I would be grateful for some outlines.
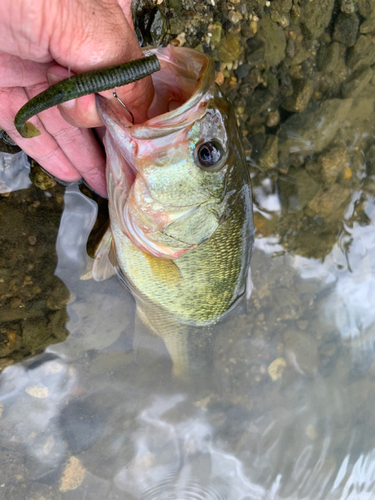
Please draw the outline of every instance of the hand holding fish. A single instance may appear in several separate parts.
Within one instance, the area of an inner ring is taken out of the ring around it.
[[[82,3],[71,0],[36,0],[31,4],[23,0],[4,0],[0,22],[0,69],[2,76],[0,84],[0,126],[31,156],[53,175],[65,181],[74,181],[83,177],[98,194],[106,195],[104,155],[92,132],[86,128],[76,127],[96,127],[102,124],[96,110],[94,95],[89,95],[60,105],[61,114],[55,107],[43,112],[32,120],[42,133],[31,141],[20,137],[15,128],[13,121],[17,111],[31,98],[53,84],[73,74],[139,58],[143,55],[133,34],[129,0],[88,0]],[[118,95],[125,104],[130,104],[136,122],[144,121],[154,96],[152,80],[148,77],[118,89]],[[113,98],[110,90],[102,95]]]

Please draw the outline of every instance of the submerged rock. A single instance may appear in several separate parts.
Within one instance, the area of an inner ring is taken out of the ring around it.
[[[308,79],[298,79],[293,82],[293,94],[290,96],[282,103],[282,107],[286,110],[292,112],[300,112],[304,111],[308,104],[313,93],[314,89],[314,85],[312,81]]]
[[[371,68],[366,68],[366,69],[355,72],[350,79],[342,84],[341,91],[343,97],[346,98],[352,97],[353,98],[358,96],[363,90],[370,81],[373,75],[373,72]]]
[[[370,66],[375,63],[375,42],[368,36],[364,35],[360,35],[356,43],[352,48],[348,58],[348,66],[354,71]]]
[[[322,35],[326,27],[329,25],[334,5],[334,0],[316,0],[307,2],[301,7],[300,16],[300,21],[305,35],[310,39],[317,38]]]
[[[276,66],[285,58],[286,42],[286,38],[284,30],[277,24],[267,17],[264,17],[258,25],[258,34],[264,41],[265,45],[264,62],[270,66]]]
[[[351,48],[355,43],[357,38],[359,24],[359,20],[356,14],[348,14],[340,13],[335,23],[333,36],[333,40],[343,44]]]
[[[340,174],[344,173],[345,168],[350,165],[350,157],[348,152],[346,148],[340,147],[336,147],[320,154],[316,163],[318,172],[319,170],[324,181],[328,184],[333,184],[337,179]]]
[[[350,195],[350,190],[341,186],[338,184],[333,184],[327,191],[321,188],[313,199],[309,203],[307,209],[307,215],[313,216],[337,218],[340,216],[345,208],[345,203]]]
[[[352,105],[352,99],[331,99],[323,102],[319,105],[309,105],[304,112],[292,116],[287,119],[281,127],[279,137],[280,151],[287,154],[299,152],[308,154],[321,151],[329,144],[345,121]]]

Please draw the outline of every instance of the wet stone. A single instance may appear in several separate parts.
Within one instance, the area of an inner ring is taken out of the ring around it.
[[[348,66],[354,71],[368,67],[375,63],[375,42],[369,37],[365,35],[360,35],[356,43],[351,49],[348,59]]]
[[[282,125],[279,134],[280,151],[284,152],[289,155],[290,152],[301,153],[306,153],[319,152],[327,146],[335,136],[337,132],[344,122],[348,115],[352,104],[352,99],[331,99],[323,102],[319,105],[311,104],[300,114],[295,114],[288,118]]]
[[[265,46],[264,61],[270,66],[276,66],[285,58],[286,42],[286,38],[284,30],[277,24],[267,17],[264,17],[259,24],[258,31],[259,36],[264,40]]]
[[[87,400],[73,400],[61,412],[59,418],[59,422],[62,434],[70,450],[74,453],[86,450],[95,444],[101,437],[104,431],[105,421],[102,416],[102,412],[98,410],[94,403]]]
[[[298,198],[298,208],[304,208],[315,196],[319,189],[319,184],[303,169],[299,169],[291,176],[295,182],[296,189]]]
[[[366,34],[375,32],[375,19],[367,19],[360,25],[360,29],[359,30],[361,34]]]
[[[300,112],[304,111],[307,106],[312,95],[314,90],[314,86],[312,81],[307,79],[298,79],[293,82],[293,94],[286,99],[282,104],[282,107],[286,110],[292,112]]]
[[[323,217],[335,216],[339,217],[341,213],[345,203],[350,195],[350,190],[337,184],[334,184],[327,190],[320,189],[312,201],[308,205],[307,215]],[[337,212],[341,212],[338,215]]]
[[[22,338],[24,345],[34,350],[40,348],[43,344],[46,338],[49,334],[47,327],[47,320],[43,317],[39,318],[29,319],[23,323],[22,334]]]
[[[315,0],[317,1],[307,2],[301,7],[299,22],[300,21],[304,33],[309,39],[317,38],[322,35],[326,27],[329,25],[334,5],[334,0]]]
[[[358,8],[361,15],[365,18],[375,18],[375,0],[358,0]]]
[[[56,310],[64,308],[67,304],[70,298],[70,293],[65,284],[58,278],[54,277],[54,280],[52,286],[52,291],[49,295],[47,301],[47,307],[52,310]]]
[[[340,13],[335,23],[333,35],[333,40],[343,44],[351,48],[355,43],[357,38],[359,24],[359,20],[356,14],[348,14]]]
[[[233,62],[237,60],[240,54],[241,49],[240,42],[238,37],[228,32],[224,37],[221,42],[219,49],[220,61],[226,63]]]
[[[371,176],[375,175],[375,144],[373,144],[366,150],[365,154],[366,162],[366,167],[367,175]]]
[[[249,65],[245,63],[245,64],[240,65],[235,72],[236,76],[238,80],[241,80],[245,78],[249,75]]]
[[[262,154],[259,160],[259,166],[264,169],[276,168],[278,163],[278,136],[269,134],[271,135],[267,135]]]
[[[172,18],[170,21],[170,31],[172,35],[177,35],[181,33],[184,29],[184,24],[181,20],[176,18]]]
[[[358,71],[353,74],[349,80],[342,84],[341,89],[341,93],[344,98],[352,98],[357,97],[371,80],[373,75],[373,72],[371,68],[366,69]]]
[[[167,27],[166,24],[166,20],[161,11],[159,7],[155,14],[150,30],[152,41],[154,45],[159,45],[166,32]]]
[[[337,147],[321,153],[318,158],[316,162],[316,167],[318,171],[320,171],[322,177],[326,184],[333,184],[337,179],[339,175],[344,173],[346,167],[350,165],[350,157],[348,152],[346,148]]]
[[[32,161],[31,164],[32,167],[30,175],[31,180],[35,186],[42,190],[46,190],[56,186],[56,181],[49,175],[34,161]]]
[[[357,8],[357,2],[352,0],[341,0],[341,4],[340,6],[341,12],[345,13],[346,14],[350,14],[355,12]]]

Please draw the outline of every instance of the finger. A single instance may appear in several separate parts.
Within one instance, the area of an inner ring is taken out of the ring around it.
[[[28,60],[24,60],[18,57],[0,51],[1,84],[2,87],[23,87],[40,83],[46,81],[46,73],[50,64],[42,64],[33,62]]]
[[[14,125],[14,117],[17,111],[29,100],[24,89],[18,88],[0,89],[0,127],[3,128],[25,153],[35,159],[39,164],[53,175],[65,181],[71,182],[79,180],[81,176],[71,162],[62,151],[53,137],[45,131],[42,123],[38,117],[33,117],[31,121],[42,133],[41,135],[32,139],[24,139],[18,133]]]
[[[91,69],[104,67],[123,62],[141,58],[143,54],[136,39],[133,31],[126,18],[120,5],[114,0],[96,1],[93,9],[93,2],[82,2],[78,3],[74,0],[66,0],[62,5],[66,22],[62,23],[57,23],[50,39],[50,53],[60,65],[70,68],[78,73]],[[153,99],[154,91],[151,77],[147,77],[139,81],[117,89],[118,96],[131,110],[137,123],[147,120],[147,111]]]
[[[42,123],[44,128],[54,139],[72,165],[95,191],[102,196],[106,197],[105,166],[105,159],[103,151],[91,130],[76,127],[69,124],[61,115],[58,108],[54,107],[42,112],[38,116]],[[40,92],[41,88],[39,86],[26,89],[27,97],[32,98]],[[53,166],[47,169],[61,179],[59,175],[52,172]]]

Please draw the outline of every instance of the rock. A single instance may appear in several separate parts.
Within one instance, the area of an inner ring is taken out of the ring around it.
[[[340,173],[343,173],[346,167],[350,165],[350,157],[348,152],[346,148],[340,147],[336,147],[323,152],[319,156],[316,163],[317,168],[326,184],[333,184],[337,179]]]
[[[260,158],[263,153],[264,148],[266,139],[264,134],[260,133],[257,133],[247,138],[251,146],[251,155],[252,159],[257,160]]]
[[[375,19],[369,19],[367,20],[366,20],[361,24],[359,29],[360,33],[365,34],[371,33],[375,32]]]
[[[368,67],[375,63],[375,44],[373,40],[369,37],[365,35],[360,35],[357,41],[350,51],[348,58],[348,66],[354,71]]]
[[[236,12],[236,11],[231,10],[228,14],[228,20],[233,24],[237,24],[241,19],[241,14]]]
[[[160,9],[161,8],[158,8],[155,14],[154,19],[150,28],[150,32],[153,45],[158,46],[163,38],[165,34],[167,29],[167,25],[166,20]]]
[[[271,111],[269,113],[267,117],[266,126],[269,127],[274,127],[278,125],[280,121],[280,113],[278,109],[277,110]]]
[[[370,81],[373,75],[373,72],[371,68],[366,68],[368,69],[360,70],[354,73],[349,80],[343,83],[341,87],[341,93],[343,98],[349,98],[349,97],[353,98],[358,96],[363,90]]]
[[[370,176],[375,175],[375,144],[373,144],[366,150],[365,154],[366,162],[366,167],[367,175]]]
[[[219,51],[220,61],[226,63],[230,63],[236,61],[239,57],[241,50],[240,42],[238,37],[228,32],[225,35],[221,42],[219,47]]]
[[[105,429],[104,407],[103,409],[94,405],[97,401],[93,397],[84,399],[72,400],[61,410],[58,419],[63,438],[66,442],[69,449],[72,453],[82,452],[90,448],[101,438]]]
[[[282,125],[279,134],[279,150],[287,155],[291,152],[308,154],[322,151],[331,141],[335,136],[338,130],[342,125],[347,117],[352,105],[352,99],[331,99],[322,102],[320,105],[310,104],[303,113],[291,115]]]
[[[317,57],[317,64],[319,71],[323,71],[327,73],[331,73],[336,69],[338,61],[340,50],[340,46],[338,42],[333,42],[328,45],[323,45],[319,50]]]
[[[312,1],[305,2],[301,7],[299,20],[303,31],[306,36],[311,39],[317,38],[322,35],[326,27],[329,25],[334,5],[334,0],[316,0]]]
[[[43,316],[43,310],[39,309],[17,308],[15,309],[6,309],[1,312],[0,324],[3,322],[7,322],[31,318],[37,318]]]
[[[319,185],[304,169],[300,169],[290,175],[295,183],[299,204],[298,208],[304,208],[315,196],[319,189]]]
[[[72,456],[67,463],[62,475],[59,488],[60,492],[65,492],[77,489],[82,483],[85,477],[86,469],[78,458]]]
[[[52,310],[56,310],[64,308],[67,304],[70,298],[70,293],[65,284],[58,278],[54,275],[52,286],[52,290],[48,295],[47,303],[47,307]]]
[[[356,8],[357,3],[356,0],[341,0],[341,6],[340,4],[341,12],[348,14],[350,14],[355,12],[357,7]]]
[[[259,160],[259,166],[263,169],[276,168],[278,163],[278,136],[269,134],[267,135],[262,154]]]
[[[245,64],[240,65],[235,72],[236,76],[238,80],[241,80],[245,78],[249,75],[249,65],[245,63]]]
[[[375,0],[358,0],[358,8],[361,15],[365,18],[375,18]]]
[[[281,357],[276,359],[268,366],[268,372],[272,380],[275,381],[282,377],[283,372],[287,365],[287,364],[284,358]]]
[[[265,111],[270,108],[273,101],[274,101],[278,94],[274,89],[268,89],[266,90],[256,89],[246,100],[247,109],[251,109],[252,113],[259,114]]]
[[[222,26],[220,22],[218,21],[212,25],[211,32],[211,42],[216,46],[218,46],[219,45],[221,41],[222,31]]]
[[[335,23],[333,35],[333,40],[343,44],[351,48],[355,43],[357,39],[358,30],[359,24],[359,20],[356,14],[348,14],[340,13]]]
[[[338,211],[343,208],[344,203],[346,202],[350,195],[350,190],[341,186],[338,184],[333,184],[328,190],[324,190],[321,188],[313,199],[308,203],[306,214],[312,216],[317,216],[321,217],[336,216]]]
[[[313,375],[316,373],[318,365],[318,348],[316,340],[306,333],[290,329],[285,332],[284,335],[285,350],[287,355],[288,362],[297,372],[309,375]]]
[[[270,66],[276,66],[285,58],[286,42],[286,38],[284,30],[269,18],[266,16],[258,23],[258,34],[263,40],[265,45],[264,62]]]
[[[314,85],[312,81],[307,79],[298,79],[293,82],[293,94],[285,99],[282,104],[282,108],[288,111],[293,112],[301,112],[305,110],[312,95],[314,90]]]
[[[49,331],[47,327],[47,320],[43,317],[41,318],[35,318],[26,320],[23,324],[22,333],[22,338],[24,345],[28,347],[33,350],[37,349],[44,345],[45,340],[49,335]]]
[[[30,178],[33,183],[37,187],[42,190],[46,190],[56,186],[56,181],[46,172],[33,160],[31,162],[31,167]]]
[[[289,13],[291,9],[293,4],[293,0],[273,0],[271,3],[270,8],[271,12],[273,10],[279,11],[277,12]]]
[[[170,26],[170,31],[172,35],[177,35],[181,33],[184,29],[184,22],[177,18],[173,18],[169,20]]]

